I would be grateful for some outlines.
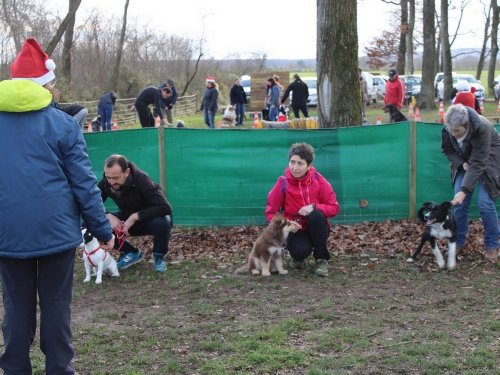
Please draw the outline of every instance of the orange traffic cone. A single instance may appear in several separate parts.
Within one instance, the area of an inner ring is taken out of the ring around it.
[[[115,119],[113,119],[112,124],[112,130],[117,130],[119,129],[117,124],[117,120]]]
[[[413,103],[411,102],[410,101],[408,113],[408,117],[411,118],[415,117],[415,115],[413,109]]]
[[[498,103],[497,112],[500,112],[500,99],[499,97]]]
[[[381,117],[382,116],[378,115],[376,117],[376,125],[381,125],[382,123]]]
[[[419,109],[419,107],[416,107],[415,116],[415,121],[421,122],[419,121],[421,121],[421,117]]]
[[[443,101],[441,100],[440,99],[439,116],[439,122],[444,123],[444,116],[445,114]]]
[[[253,124],[253,128],[258,128],[259,124],[259,119],[258,112],[254,112]]]

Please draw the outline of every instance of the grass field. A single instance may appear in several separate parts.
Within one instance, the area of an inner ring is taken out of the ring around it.
[[[369,124],[376,124],[377,120],[377,115],[381,117],[382,122],[387,121],[387,114],[384,113],[382,109],[383,105],[379,100],[377,103],[371,103],[367,108],[367,116]],[[492,121],[496,123],[500,120],[500,112],[497,111],[498,105],[491,100],[484,103],[484,115]],[[182,118],[187,127],[196,128],[207,128],[203,120],[203,116],[200,112],[194,115]],[[423,122],[438,122],[439,118],[439,107],[434,110],[424,110],[420,111],[421,117]],[[247,114],[247,118],[244,122],[243,128],[252,128],[253,120],[250,114]],[[317,117],[317,107],[310,107],[309,109],[310,117]],[[405,106],[402,111],[403,114],[408,117],[408,106]],[[222,117],[219,113],[216,117],[216,122]],[[444,106],[445,112],[449,106]],[[294,113],[290,113],[292,119]]]
[[[407,264],[403,255],[383,259],[358,256],[335,256],[331,262],[331,275],[323,280],[312,275],[312,266],[305,270],[291,270],[289,275],[268,277],[232,274],[250,249],[242,249],[241,257],[230,259],[175,262],[164,275],[151,272],[151,264],[143,263],[123,272],[119,278],[105,278],[103,285],[83,284],[83,266],[81,260],[76,263],[73,314],[73,334],[76,351],[75,368],[80,375],[199,374],[207,375],[236,374],[295,374],[299,375],[364,374],[469,374],[499,374],[500,324],[498,269],[494,265],[462,261],[457,270],[450,272]],[[34,374],[43,374],[43,358],[36,341],[33,352],[35,366]]]

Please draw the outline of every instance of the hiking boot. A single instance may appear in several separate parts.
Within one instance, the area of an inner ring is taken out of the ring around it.
[[[498,259],[498,255],[499,251],[498,249],[486,249],[484,253],[484,256],[485,260],[495,263],[496,263]]]
[[[167,266],[165,261],[164,259],[164,255],[162,254],[153,254],[153,263],[154,267],[157,272],[164,272],[167,270]]]
[[[320,277],[324,277],[328,276],[328,261],[324,259],[317,259],[315,263],[316,263],[315,275]]]
[[[120,270],[126,269],[137,263],[141,262],[144,258],[142,253],[141,250],[136,251],[138,252],[134,252],[123,254],[121,255],[117,263],[117,267],[119,271]]]
[[[292,267],[295,269],[301,270],[305,269],[306,266],[305,261],[298,261],[294,259],[292,261]]]

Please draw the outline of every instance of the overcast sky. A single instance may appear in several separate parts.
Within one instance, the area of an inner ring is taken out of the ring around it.
[[[189,37],[196,40],[204,33],[207,44],[206,52],[208,56],[220,59],[237,55],[244,58],[255,52],[266,53],[268,58],[301,59],[316,57],[316,0],[252,0],[248,1],[228,0],[182,0],[178,1],[160,0],[130,0],[129,13],[129,21],[141,25],[149,25],[153,29],[170,34]],[[365,55],[364,48],[375,36],[379,36],[384,29],[388,29],[388,21],[391,14],[397,11],[397,7],[378,0],[358,0],[358,17],[359,55]],[[467,9],[464,27],[453,48],[480,48],[484,24],[481,5],[481,0],[473,0]],[[125,0],[83,0],[77,15],[78,19],[89,14],[92,8],[98,9],[104,18],[113,16],[121,20]],[[67,12],[68,0],[47,0],[47,4],[62,12]],[[453,29],[454,10],[450,7],[450,33]]]

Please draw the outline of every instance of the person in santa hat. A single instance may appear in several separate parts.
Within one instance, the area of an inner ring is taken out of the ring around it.
[[[114,237],[105,211],[91,166],[86,145],[78,121],[53,105],[53,87],[55,64],[42,49],[35,39],[29,38],[11,65],[11,80],[0,81],[0,158],[6,162],[0,164],[0,261],[0,276],[2,281],[4,310],[3,323],[4,352],[0,357],[0,368],[7,374],[31,374],[30,348],[35,336],[37,320],[37,299],[40,307],[40,347],[45,356],[45,374],[75,374],[71,363],[74,356],[71,335],[71,312],[72,288],[76,247],[82,242],[80,216],[86,223],[87,227],[102,244],[103,249],[112,249]]]
[[[206,89],[204,93],[202,101],[200,110],[204,111],[204,120],[206,125],[210,128],[215,128],[215,118],[218,108],[218,92],[216,84],[214,77],[209,76],[206,80]]]

